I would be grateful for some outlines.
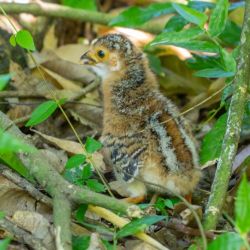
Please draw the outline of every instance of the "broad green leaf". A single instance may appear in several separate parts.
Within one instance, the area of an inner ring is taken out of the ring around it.
[[[141,25],[153,18],[162,15],[172,13],[174,12],[174,10],[170,3],[154,3],[145,8],[141,8],[134,6],[131,7],[127,9],[120,14],[109,22],[109,25],[114,26],[119,26],[136,27]]]
[[[220,51],[220,47],[215,44],[211,42],[207,41],[191,40],[192,41],[180,42],[172,43],[172,45],[174,45],[178,47],[182,47],[187,49],[189,50],[205,52],[218,53]]]
[[[222,143],[226,128],[227,118],[227,114],[222,114],[216,122],[213,128],[207,133],[203,139],[200,154],[200,162],[202,165],[209,161],[216,160],[219,156],[221,152]]]
[[[196,24],[200,27],[203,28],[203,27],[206,22],[208,17],[203,13],[196,10],[188,7],[184,5],[180,4],[173,3],[172,5],[175,9],[183,18],[192,23]]]
[[[21,161],[16,155],[16,153],[12,152],[7,152],[5,153],[1,152],[0,155],[0,159],[6,163],[10,168],[14,170],[26,179],[30,181],[34,180],[33,179],[30,174],[28,170]]]
[[[89,188],[93,191],[98,192],[105,192],[106,188],[105,187],[102,183],[98,182],[98,180],[94,179],[90,179],[86,180],[86,183],[88,187]]]
[[[146,216],[142,218],[136,219],[127,224],[123,227],[117,232],[117,238],[120,238],[135,234],[141,231],[142,231],[148,226],[158,222],[166,218],[165,216],[160,216],[154,215],[156,216]]]
[[[159,58],[160,57],[158,57],[153,54],[147,53],[147,55],[149,62],[150,67],[154,73],[158,74],[156,75],[162,75],[160,76],[164,75],[164,72],[162,68],[161,61]]]
[[[213,37],[215,37],[222,33],[222,32],[225,28],[227,20],[229,3],[228,0],[218,0],[216,6],[213,11],[210,17],[210,19],[208,29],[208,33]]]
[[[27,122],[25,126],[27,127],[30,126],[34,126],[42,122],[52,115],[54,113],[58,106],[56,102],[54,100],[50,100],[41,104],[32,112],[31,117],[28,122]]]
[[[83,181],[82,176],[82,172],[81,168],[72,168],[70,169],[66,169],[65,168],[64,173],[63,175],[65,179],[71,183],[73,183],[80,186],[83,186],[84,179]]]
[[[7,214],[3,211],[0,211],[0,220],[4,218],[6,215]]]
[[[87,180],[88,179],[92,176],[92,171],[91,166],[92,165],[88,164],[86,165],[85,165],[82,171],[82,176],[83,180]]]
[[[243,241],[239,234],[232,232],[227,232],[219,236],[209,244],[207,250],[240,250],[243,245]]]
[[[235,74],[236,70],[236,62],[232,54],[232,53],[227,52],[225,49],[221,49],[220,52],[221,60],[221,64],[224,69],[229,72],[234,72]]]
[[[88,10],[95,11],[97,10],[96,1],[94,0],[63,0],[63,5],[69,6],[75,8],[84,9]]]
[[[85,162],[86,158],[86,156],[82,154],[77,154],[75,155],[68,159],[68,160],[65,167],[67,169],[69,169],[77,167]]]
[[[238,45],[240,41],[241,29],[238,25],[230,20],[227,20],[225,28],[219,36],[219,39],[224,43],[227,45],[231,45],[236,46]]]
[[[11,238],[7,237],[9,238],[6,238],[2,240],[0,240],[0,250],[7,250],[10,242],[11,240]]]
[[[202,1],[198,1],[194,0],[196,1],[188,1],[188,5],[187,6],[193,9],[197,10],[201,12],[203,12],[207,9],[213,9],[215,6],[216,5],[212,2],[205,1],[201,0]]]
[[[149,45],[150,46],[166,44],[174,44],[178,43],[187,42],[200,36],[204,34],[204,31],[197,27],[193,28],[192,28],[184,30],[177,32],[176,31],[164,32],[158,35]]]
[[[27,144],[21,140],[7,132],[0,130],[0,157],[1,155],[1,154],[10,153],[16,152],[14,153],[23,152],[34,152],[35,150],[36,149],[32,146]]]
[[[240,233],[245,234],[249,232],[250,230],[250,185],[247,181],[247,179],[245,175],[244,175],[237,192],[236,200],[235,204],[235,208],[236,226]]]
[[[73,236],[72,239],[73,250],[87,250],[89,248],[90,240],[90,236]]]
[[[164,32],[178,31],[182,30],[184,26],[189,22],[181,16],[180,15],[176,15],[172,17],[171,17],[167,23],[164,29]]]
[[[85,148],[88,153],[93,153],[97,151],[102,148],[102,144],[98,141],[90,137],[87,137],[86,143],[85,144]]]
[[[218,56],[213,56],[195,55],[195,54],[191,57],[193,58],[188,58],[186,61],[189,68],[196,70],[200,70],[210,68],[218,68],[216,67],[220,68],[220,57]]]
[[[80,223],[84,221],[85,214],[87,210],[88,206],[87,204],[81,204],[78,208],[76,212],[75,216],[78,222],[80,222]]]
[[[235,72],[229,72],[222,70],[224,69],[218,68],[207,68],[209,69],[204,69],[196,72],[195,71],[194,76],[200,77],[211,78],[219,78],[230,77],[234,76]]]
[[[14,34],[12,34],[9,39],[9,43],[14,47],[16,46],[16,38]]]
[[[11,78],[11,75],[9,74],[4,74],[0,75],[0,91],[4,89],[9,82]]]
[[[29,31],[25,30],[21,30],[17,32],[15,36],[16,40],[15,38],[17,44],[21,47],[28,50],[34,51],[36,49],[35,46],[32,35],[31,35]]]

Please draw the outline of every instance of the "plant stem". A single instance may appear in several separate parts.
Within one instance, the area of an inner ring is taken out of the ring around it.
[[[100,24],[106,25],[116,16],[109,14],[79,9],[69,7],[56,4],[47,3],[40,1],[39,2],[26,4],[10,3],[1,3],[0,6],[4,9],[7,14],[11,14],[28,13],[38,16],[58,17],[62,18]],[[153,23],[154,22],[149,22],[143,25],[138,28],[147,32],[156,33],[160,33],[163,28],[165,23],[162,23],[162,25]]]
[[[245,105],[247,98],[247,92],[249,83],[250,71],[250,1],[246,1],[244,22],[241,36],[240,51],[238,63],[237,72],[233,81],[234,91],[231,101],[228,113],[228,117],[226,130],[224,138],[220,157],[218,161],[217,168],[208,203],[206,207],[204,222],[204,226],[206,230],[210,230],[216,227],[225,199],[231,172],[231,168],[237,149],[240,136],[242,121],[244,113]]]

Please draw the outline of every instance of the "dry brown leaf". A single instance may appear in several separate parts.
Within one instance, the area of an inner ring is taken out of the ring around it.
[[[23,190],[15,184],[4,177],[0,175],[0,211],[4,211],[8,214],[7,215],[11,216],[18,210],[25,210],[33,212],[38,212],[42,214],[49,220],[51,221],[52,220],[51,215],[51,208],[50,208],[43,203],[40,202],[36,200]]]
[[[55,35],[55,25],[53,25],[55,24],[51,25],[44,37],[43,44],[43,50],[55,50],[57,47],[58,39]]]
[[[80,63],[80,59],[81,55],[85,53],[88,50],[89,46],[81,44],[69,44],[60,47],[55,50],[54,51],[56,55],[62,59],[78,64]]]
[[[76,91],[81,89],[81,87],[74,82],[65,78],[58,74],[50,70],[45,68],[46,67],[42,67],[43,71],[47,73],[45,74],[48,75],[59,84],[59,87],[63,89],[68,90]]]
[[[45,245],[47,250],[51,250],[55,249],[53,235],[53,229],[49,222],[45,217],[40,214],[35,212],[25,211],[16,211],[13,216],[11,220],[20,227],[31,233],[32,235],[38,239],[42,240],[43,244]]]

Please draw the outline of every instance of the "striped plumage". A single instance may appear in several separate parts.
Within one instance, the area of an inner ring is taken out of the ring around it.
[[[201,174],[198,164],[198,159],[194,143],[191,135],[187,131],[185,122],[183,118],[179,116],[179,112],[173,103],[161,94],[158,89],[156,78],[149,68],[147,60],[141,51],[137,48],[126,38],[119,34],[111,34],[100,38],[93,43],[90,50],[84,54],[82,58],[86,64],[92,65],[94,70],[103,78],[104,116],[102,137],[101,138],[118,180],[126,183],[127,189],[131,196],[138,196],[145,195],[148,189],[155,190],[159,192],[186,195],[193,191],[200,178]]]

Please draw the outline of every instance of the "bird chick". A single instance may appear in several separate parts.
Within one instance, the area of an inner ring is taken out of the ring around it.
[[[117,180],[124,183],[131,197],[144,196],[150,190],[162,193],[185,195],[190,194],[196,186],[201,176],[201,172],[198,165],[198,158],[192,136],[188,131],[183,117],[179,116],[179,112],[173,103],[159,92],[156,78],[149,68],[148,61],[140,49],[136,48],[125,36],[118,34],[108,34],[94,41],[89,50],[81,58],[85,64],[90,65],[97,74],[102,77],[103,82],[102,86],[104,102],[104,110],[103,129],[101,140],[112,164]]]

